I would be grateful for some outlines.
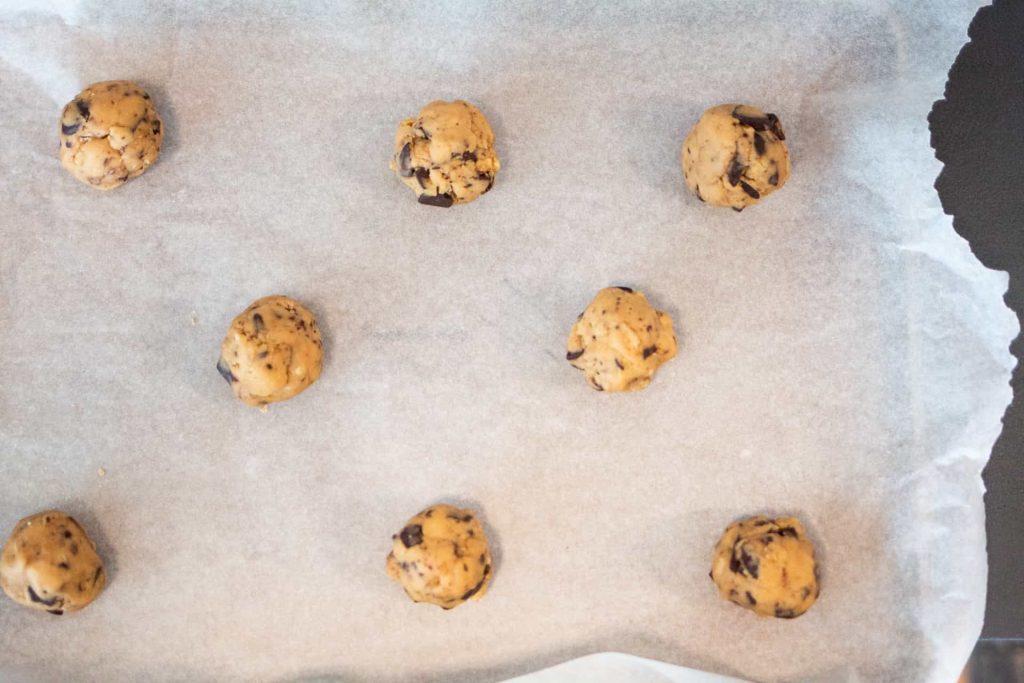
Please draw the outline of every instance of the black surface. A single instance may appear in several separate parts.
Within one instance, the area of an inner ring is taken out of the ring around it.
[[[936,103],[930,118],[933,147],[945,167],[936,184],[945,211],[953,215],[955,228],[970,244],[975,254],[988,267],[1009,271],[1010,279],[1006,302],[1021,318],[1024,313],[1024,0],[1001,0],[979,11],[969,30],[971,41],[963,48],[951,70],[944,100]],[[1024,371],[1020,364],[1024,342],[1019,336],[1010,347],[1019,362],[1013,376],[1014,400],[1004,418],[1004,427],[985,472],[989,570],[988,599],[983,637],[1024,637],[1024,457]]]
[[[1019,641],[989,640],[981,640],[976,646],[966,669],[963,683],[1024,683],[1024,642]]]

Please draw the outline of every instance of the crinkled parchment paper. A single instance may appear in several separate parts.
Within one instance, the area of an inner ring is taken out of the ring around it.
[[[20,681],[493,681],[608,649],[749,680],[951,681],[978,635],[983,613],[986,567],[981,474],[1010,396],[1008,344],[1019,326],[1001,300],[1007,276],[982,268],[940,209],[927,121],[978,2],[276,3],[17,2],[0,11],[0,531],[41,508],[63,507],[91,529],[110,568],[110,588],[89,610],[57,619],[0,600],[0,679]],[[707,577],[712,546],[727,523],[750,513],[795,514],[807,522],[824,567],[822,598],[808,614],[794,621],[759,619],[720,600]],[[704,206],[685,190],[679,166],[680,141],[704,108],[720,102],[749,102],[781,116],[793,157],[793,177],[784,189],[743,214]],[[295,296],[319,314],[328,347],[324,375],[309,392],[264,414],[235,402],[214,367],[227,322],[253,299],[275,292]],[[479,104],[494,125],[503,166],[493,191],[475,203],[446,210],[421,206],[386,168],[395,126],[431,99],[461,97]],[[88,83],[134,78],[151,92],[167,124],[165,153],[146,175],[106,195],[74,181],[55,160],[60,107]],[[498,572],[485,600],[449,612],[410,603],[382,569],[392,533],[414,512],[442,499],[479,507],[494,541]],[[641,394],[594,393],[563,359],[568,328],[598,288],[614,283],[638,288],[675,318],[682,351]]]

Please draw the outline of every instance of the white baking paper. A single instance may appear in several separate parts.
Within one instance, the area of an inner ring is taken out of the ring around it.
[[[19,681],[494,681],[609,649],[750,680],[952,681],[980,631],[986,578],[981,472],[1011,396],[1009,343],[1019,326],[1002,301],[1007,276],[982,268],[939,207],[927,121],[978,2],[280,3],[19,2],[0,9],[0,527],[47,507],[65,508],[91,530],[111,572],[110,588],[87,611],[58,618],[0,601],[0,679]],[[721,600],[707,577],[713,545],[727,523],[750,513],[798,515],[818,546],[823,573],[821,601],[797,621],[760,619]],[[681,140],[705,107],[747,101],[781,116],[794,162],[787,187],[742,214],[701,205],[684,187],[679,166]],[[325,372],[311,391],[264,414],[235,401],[214,367],[225,327],[253,298],[288,293],[316,311],[327,339]],[[150,91],[166,123],[165,150],[153,169],[117,191],[101,193],[70,178],[55,159],[62,105],[91,81],[132,78]],[[448,211],[422,205],[386,168],[396,124],[436,97],[478,103],[493,125],[503,166],[492,193]],[[416,511],[444,499],[478,508],[494,544],[497,574],[485,599],[450,612],[411,603],[383,572],[391,535]],[[682,349],[646,391],[631,395],[597,394],[563,359],[569,326],[599,288],[615,284],[638,288],[674,318]]]
[[[598,653],[580,658],[537,672],[509,680],[505,683],[746,683],[739,679],[713,674],[619,653]]]

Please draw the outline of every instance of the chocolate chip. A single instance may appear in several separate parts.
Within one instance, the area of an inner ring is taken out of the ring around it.
[[[62,124],[61,130],[64,135],[72,135],[78,131],[81,126],[81,122],[76,122],[70,125]],[[70,143],[68,146],[70,147]]]
[[[780,606],[776,606],[774,613],[775,617],[779,618],[788,619],[792,619],[798,616],[793,609],[778,607]]]
[[[66,148],[71,148],[72,146],[72,142],[69,140],[64,143]]]
[[[263,359],[269,356],[269,351],[263,351],[258,354],[258,359]]]
[[[744,207],[730,207],[736,212],[742,212]]]
[[[454,203],[454,199],[450,194],[432,195],[424,194],[419,196],[418,201],[421,204],[446,208],[451,207]]]
[[[461,515],[449,514],[446,516],[450,519],[464,523],[468,523],[473,520],[473,516],[470,514]]]
[[[767,130],[770,124],[770,119],[766,116],[748,116],[740,113],[741,106],[737,106],[732,112],[732,116],[742,125],[748,126],[752,128],[756,131],[760,131]]]
[[[746,591],[746,596],[748,601],[751,606],[753,606],[757,604],[756,600],[749,591]]]
[[[779,178],[778,171],[775,171],[768,179],[769,184],[775,186],[778,184]]]
[[[152,129],[154,134],[159,134],[161,130],[161,121],[157,120],[152,123]]]
[[[761,195],[756,189],[744,181],[740,179],[739,184],[740,186],[747,195],[755,199],[759,199]]]
[[[432,517],[435,508],[428,508],[423,514],[424,518],[428,518]]]
[[[400,533],[400,537],[406,548],[411,548],[423,542],[423,531],[421,525],[415,524],[417,525],[410,525],[402,529]]]
[[[422,189],[427,189],[429,187],[428,183],[430,176],[430,168],[413,168],[412,171],[420,185]]]
[[[55,605],[57,601],[56,597],[46,600],[40,598],[38,594],[34,590],[30,584],[27,589],[30,600],[33,602],[49,606]]]
[[[740,548],[740,563],[747,574],[754,579],[758,579],[759,571],[759,560],[747,552],[745,548]]]
[[[732,186],[736,186],[739,182],[745,168],[740,161],[739,155],[737,154],[732,157],[727,173],[727,177],[728,181]]]
[[[57,566],[61,569],[65,570],[69,570],[70,567],[69,567],[68,563],[64,562],[60,562]]]
[[[72,533],[70,531],[66,530],[62,533],[65,539],[69,539],[72,537]]]
[[[53,610],[47,610],[48,613],[59,616],[64,614],[63,610],[57,609]]]
[[[413,175],[413,171],[411,167],[411,145],[407,142],[401,150],[398,156],[398,160],[399,174],[403,177],[410,177]]]
[[[147,93],[143,93],[142,97],[147,100],[151,99],[149,94]]]
[[[238,381],[231,371],[226,361],[222,358],[220,358],[216,367],[221,376],[230,384]]]
[[[761,155],[765,154],[766,150],[766,146],[765,142],[763,138],[759,132],[755,132],[754,137],[754,144],[755,150],[757,154]]]
[[[252,317],[254,327],[256,334],[265,330],[265,323],[263,318],[261,314],[255,313]]]
[[[615,361],[614,361],[616,365],[620,370],[624,370],[624,366],[623,365],[618,358],[615,358]]]
[[[748,116],[740,113],[740,107],[736,107],[733,111],[732,115],[740,124],[748,126],[752,128],[756,131],[762,131],[769,130],[780,140],[784,140],[785,138],[781,124],[777,116],[773,113],[769,113],[762,117],[752,116]]]
[[[783,537],[790,536],[797,538],[798,534],[795,528],[789,527],[782,527],[775,531],[776,534]]]
[[[568,351],[566,354],[566,360],[571,361],[575,360],[581,357],[584,353],[586,349],[581,349],[577,351]]]
[[[628,287],[622,286],[615,286],[615,288],[629,293],[633,293],[634,291],[633,289]]]
[[[649,346],[651,347],[644,348],[642,352],[644,360],[657,352],[657,346]]]
[[[465,161],[477,161],[477,155],[470,151],[466,151],[461,154],[461,159]]]
[[[487,576],[485,571],[484,577],[472,588],[467,591],[461,596],[461,600],[467,600],[471,598],[479,592],[483,586],[486,580]]]
[[[731,572],[737,574],[741,574],[742,568],[739,561],[734,554],[730,558],[729,568]]]
[[[494,185],[494,176],[486,173],[478,173],[474,179],[478,181],[486,181],[487,185],[481,194],[488,192]]]
[[[81,100],[76,100],[75,102],[77,110],[83,118],[87,120],[90,115],[90,110],[88,104]]]

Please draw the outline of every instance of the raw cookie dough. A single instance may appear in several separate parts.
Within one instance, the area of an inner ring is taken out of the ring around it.
[[[143,173],[158,158],[163,136],[162,122],[148,94],[131,81],[107,81],[90,85],[66,105],[61,116],[60,157],[63,166],[76,178],[101,190],[112,189]]]
[[[682,153],[682,168],[686,184],[703,201],[716,206],[727,206],[739,211],[758,202],[761,198],[782,187],[789,177],[790,165],[784,132],[777,116],[746,105],[724,104],[707,110],[689,132],[683,144]]]
[[[754,516],[732,524],[725,531],[716,548],[710,575],[723,598],[763,616],[769,616],[789,619],[800,616],[813,605],[819,594],[818,575],[813,546],[800,522],[794,518],[771,519],[761,516]]]
[[[0,554],[0,586],[7,595],[20,605],[57,615],[82,609],[98,597],[106,585],[106,576],[102,562],[95,549],[95,545],[80,525],[64,512],[50,510],[33,515],[19,521]]]
[[[233,320],[223,342],[217,369],[229,384],[238,399],[251,406],[259,406],[292,398],[311,386],[319,377],[322,366],[322,343],[320,331],[314,315],[301,304],[285,296],[276,295],[258,299]]]
[[[449,208],[452,204],[470,202],[490,190],[500,166],[494,147],[494,135],[488,121],[477,107],[464,101],[458,100],[452,102],[434,101],[422,109],[417,117],[402,121],[396,133],[394,152],[389,167],[417,194],[419,203]]]
[[[470,599],[478,600],[484,595],[493,572],[490,551],[482,526],[472,511],[442,504],[428,508],[410,519],[401,531],[393,536],[393,548],[387,557],[386,566],[388,575],[400,584],[414,602],[425,602],[451,609]]]
[[[658,367],[677,355],[677,344],[670,315],[652,308],[643,294],[626,287],[613,287],[600,290],[594,300],[578,318],[568,337],[566,359],[577,369],[583,370],[590,385],[598,391],[635,391],[647,387]]]

